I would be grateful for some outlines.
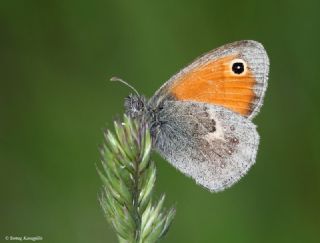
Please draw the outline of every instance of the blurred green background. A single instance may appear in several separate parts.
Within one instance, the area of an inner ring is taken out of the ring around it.
[[[101,184],[94,166],[99,161],[98,146],[102,140],[102,127],[112,126],[112,119],[123,112],[123,99],[131,92],[124,85],[106,82],[114,74],[128,81],[140,91],[150,97],[164,81],[199,55],[223,44],[242,39],[252,39],[262,42],[267,50],[271,61],[269,85],[264,105],[259,116],[255,119],[261,139],[257,162],[248,175],[232,188],[217,194],[211,194],[177,171],[158,156],[153,155],[158,165],[157,194],[167,193],[167,206],[176,203],[177,216],[164,242],[320,242],[320,109],[319,91],[320,87],[319,57],[320,29],[320,1],[281,1],[277,0],[263,1],[212,1],[208,0],[186,1],[134,1],[130,0],[88,1],[0,1],[0,156],[1,169],[0,184],[0,242],[7,236],[42,236],[45,242],[116,242],[115,234],[107,223],[98,204],[97,197]]]

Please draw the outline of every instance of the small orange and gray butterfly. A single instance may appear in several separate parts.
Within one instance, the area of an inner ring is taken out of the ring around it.
[[[155,94],[150,100],[138,94],[129,96],[125,102],[126,113],[133,118],[145,118],[150,126],[155,150],[181,172],[194,179],[197,183],[214,192],[220,191],[231,186],[246,174],[255,161],[259,143],[259,136],[252,121],[262,105],[267,85],[269,69],[269,59],[263,46],[255,41],[247,40],[228,44],[207,53],[197,59],[168,80]],[[112,80],[124,81],[115,78]]]

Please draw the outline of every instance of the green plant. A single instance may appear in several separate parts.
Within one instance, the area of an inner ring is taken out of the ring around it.
[[[107,130],[104,134],[105,141],[101,149],[102,160],[102,170],[97,169],[103,183],[103,192],[99,199],[102,208],[108,220],[116,231],[119,242],[155,242],[162,238],[167,232],[171,224],[175,214],[175,209],[166,210],[162,207],[166,196],[162,195],[159,201],[155,203],[152,202],[152,194],[156,178],[156,167],[154,162],[150,158],[152,143],[149,129],[147,124],[143,119],[138,121],[130,118],[125,115],[123,122],[114,121],[115,134]]]

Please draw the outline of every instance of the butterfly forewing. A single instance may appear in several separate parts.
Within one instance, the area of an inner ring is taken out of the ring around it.
[[[255,116],[261,107],[266,89],[269,69],[269,62],[268,57],[262,45],[255,41],[239,41],[223,46],[208,53],[199,58],[175,75],[167,82],[163,85],[151,100],[150,103],[154,103],[158,104],[167,99],[185,101],[194,101],[223,106],[224,107],[242,115],[251,118]]]

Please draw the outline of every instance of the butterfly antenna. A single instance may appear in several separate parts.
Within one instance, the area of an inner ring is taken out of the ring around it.
[[[140,95],[136,89],[128,83],[120,78],[116,77],[113,77],[109,80],[112,81],[116,81],[120,82],[124,84],[130,88],[139,96],[140,96]]]

